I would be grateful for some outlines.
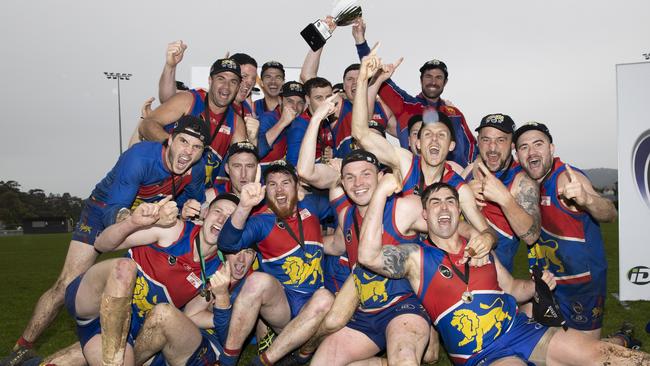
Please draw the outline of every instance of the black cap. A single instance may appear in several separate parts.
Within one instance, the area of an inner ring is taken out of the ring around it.
[[[296,169],[292,164],[284,160],[276,160],[266,165],[263,169],[263,177],[265,182],[269,174],[277,172],[284,172],[292,175],[295,181],[298,182],[298,177]]]
[[[562,326],[566,331],[567,328],[566,322],[558,304],[552,292],[547,284],[542,279],[542,271],[537,264],[532,267],[532,275],[535,285],[535,292],[532,300],[533,306],[533,319],[543,325],[551,327],[557,327]]]
[[[515,130],[515,124],[511,117],[507,115],[499,113],[488,115],[482,118],[479,125],[475,130],[477,132],[484,127],[492,127],[500,130],[503,132],[512,134]]]
[[[283,65],[280,62],[276,61],[268,61],[262,65],[261,72],[262,77],[267,69],[268,70],[270,68],[274,68],[280,70],[282,73],[284,78],[285,72]]]
[[[442,123],[447,127],[450,132],[451,141],[455,141],[455,134],[452,121],[448,116],[440,111],[436,111],[436,110],[432,108],[427,108],[423,113],[423,123],[418,133],[418,138],[420,138],[423,128],[426,124],[435,123]],[[438,116],[432,120],[430,116]]]
[[[514,141],[516,146],[518,140],[526,131],[536,130],[541,132],[545,134],[549,139],[552,144],[553,139],[547,126],[541,123],[532,121],[534,122],[529,122],[523,125],[517,129],[514,133],[513,138],[513,143]]]
[[[290,81],[285,83],[284,83],[281,90],[280,96],[285,97],[295,96],[299,96],[304,99],[305,99],[305,92],[302,84],[298,82],[294,81]]]
[[[257,147],[251,143],[247,141],[243,141],[232,144],[229,148],[227,155],[231,157],[239,153],[248,153],[253,154],[259,162],[259,156]]]
[[[341,169],[342,171],[344,166],[350,163],[358,161],[364,161],[373,164],[379,171],[380,165],[379,161],[373,153],[361,149],[357,149],[350,152],[343,160],[341,164]]]
[[[440,69],[444,74],[446,80],[448,77],[448,72],[446,64],[442,61],[436,59],[432,59],[424,63],[419,70],[421,74],[425,71],[432,69]]]
[[[416,114],[411,117],[408,122],[408,128],[407,130],[409,134],[410,134],[413,127],[416,123],[424,121],[423,120],[423,116],[420,114]]]
[[[370,120],[368,123],[368,127],[377,131],[380,132],[381,135],[385,137],[386,135],[385,131],[385,127],[376,121],[374,120]]]
[[[197,138],[201,140],[205,146],[211,144],[210,140],[211,138],[209,129],[206,123],[201,119],[197,117],[190,115],[185,115],[180,118],[176,123],[175,121],[174,127],[172,131],[172,135],[174,136],[180,133],[184,133]]]
[[[177,81],[179,80],[175,81],[176,85],[176,89],[179,90],[185,91],[189,90],[189,86],[188,88],[182,81]]]
[[[241,72],[240,65],[234,60],[230,58],[223,59],[219,59],[214,62],[210,70],[210,76],[212,76],[224,72],[231,72],[238,76],[241,80]]]
[[[336,83],[338,84],[334,84],[332,88],[334,93],[340,92],[344,90],[343,83]]]
[[[254,66],[256,69],[258,65],[255,59],[249,55],[244,53],[236,53],[230,56],[231,60],[232,59],[240,65],[245,65],[249,64]]]
[[[232,193],[224,192],[218,195],[212,202],[216,202],[220,200],[227,200],[232,202],[236,205],[238,205],[240,201],[239,197]]]

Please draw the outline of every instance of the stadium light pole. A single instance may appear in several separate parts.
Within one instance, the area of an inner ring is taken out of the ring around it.
[[[122,142],[122,136],[121,113],[121,105],[120,84],[120,80],[130,80],[133,74],[127,73],[104,72],[105,75],[109,80],[113,79],[117,81],[118,101],[118,124],[119,142],[120,156],[123,151]]]

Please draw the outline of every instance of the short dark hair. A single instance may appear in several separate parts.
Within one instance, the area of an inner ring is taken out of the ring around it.
[[[229,201],[237,205],[239,204],[239,197],[232,193],[224,192],[222,193],[221,193],[215,198],[211,201],[207,209],[211,209],[218,201],[225,200]]]
[[[422,207],[426,209],[426,203],[430,195],[442,189],[446,188],[450,190],[457,201],[459,201],[459,196],[458,192],[455,187],[452,186],[447,183],[441,182],[436,182],[426,188],[421,196]]]
[[[355,63],[350,65],[344,70],[343,76],[343,80],[345,80],[345,77],[347,73],[351,71],[360,70],[360,65],[359,63]]]
[[[423,122],[419,131],[418,132],[418,139],[422,138],[421,137],[424,126],[431,123],[441,123],[447,127],[450,133],[450,138],[452,142],[455,142],[455,134],[452,121],[451,120],[447,115],[439,111],[437,111],[439,120],[434,122]],[[410,128],[409,131],[410,133]]]
[[[244,65],[248,64],[253,65],[256,69],[258,65],[255,59],[249,55],[244,53],[236,53],[229,57],[234,60],[240,65]]]
[[[328,87],[332,88],[332,84],[326,79],[321,77],[315,77],[308,80],[304,83],[303,88],[307,96],[310,96],[311,92],[312,89],[317,88],[323,88]]]

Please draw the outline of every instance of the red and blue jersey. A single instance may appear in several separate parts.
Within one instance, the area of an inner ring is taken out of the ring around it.
[[[271,162],[284,159],[287,152],[287,127],[282,131],[270,146],[266,138],[266,133],[277,124],[281,116],[277,109],[273,111],[267,112],[262,114],[259,119],[260,125],[258,136],[258,142],[259,156],[261,157],[260,164],[265,165]]]
[[[359,296],[361,311],[373,313],[383,310],[413,295],[413,291],[407,279],[389,279],[364,268],[357,263],[358,259],[359,233],[363,220],[355,204],[348,207],[344,215],[343,230],[349,264],[353,274],[356,288]],[[397,245],[405,243],[419,243],[417,235],[408,236],[400,233],[395,221],[396,199],[394,195],[387,200],[383,214],[382,245]],[[355,218],[357,224],[355,228]]]
[[[402,194],[405,195],[413,194],[420,195],[427,188],[421,166],[423,164],[422,157],[418,155],[413,155],[411,164],[409,170],[404,176],[402,184],[403,185]],[[445,161],[444,166],[444,170],[440,182],[446,183],[459,190],[462,185],[465,184],[465,180],[461,176],[457,174],[449,164]]]
[[[512,272],[514,259],[520,243],[520,239],[514,232],[500,206],[490,201],[485,201],[486,206],[481,208],[482,213],[491,227],[496,231],[498,238],[496,247],[494,251],[502,265],[510,272]],[[519,164],[514,162],[507,170],[500,171],[494,174],[507,188],[510,192],[513,182],[518,174],[525,174]],[[471,171],[465,180],[469,181],[473,179]]]
[[[200,262],[194,260],[195,240],[202,227],[186,221],[182,231],[176,242],[166,247],[159,246],[157,243],[131,248],[126,255],[137,263],[137,274],[132,303],[132,322],[131,331],[137,334],[138,328],[143,322],[149,311],[158,303],[169,303],[178,308],[182,307],[199,294],[202,285]],[[208,277],[215,273],[223,265],[216,252],[205,259],[205,270]]]
[[[340,109],[338,118],[332,129],[332,133],[334,141],[335,151],[335,157],[340,158],[344,158],[354,149],[352,145],[353,140],[352,135],[352,116],[353,104],[345,98]],[[375,102],[372,120],[376,121],[377,123],[386,128],[388,124],[388,118],[383,108],[379,102]]]
[[[287,133],[287,151],[286,155],[287,161],[296,166],[298,161],[301,144],[311,119],[311,115],[308,110],[307,110],[292,121]],[[318,132],[315,157],[318,162],[326,146],[334,149],[334,143],[332,130],[327,120],[323,120]]]
[[[573,212],[559,199],[557,182],[559,175],[566,170],[565,164],[558,158],[554,158],[552,169],[540,186],[541,235],[538,241],[529,252],[529,261],[533,264],[537,263],[554,274],[557,282],[555,291],[558,296],[574,296],[578,294],[604,294],[607,265],[599,223],[585,211]],[[577,171],[581,170],[571,167]]]
[[[304,242],[300,244],[293,238],[283,222],[267,207],[263,206],[249,217],[243,230],[233,227],[230,217],[225,223],[220,234],[218,246],[221,250],[227,252],[236,252],[247,247],[256,247],[261,270],[277,278],[286,288],[304,293],[312,293],[323,286],[323,273],[321,261],[324,253],[323,240],[321,232],[321,222],[332,218],[333,212],[327,201],[316,195],[310,194],[297,204],[297,213],[286,219],[286,223],[297,238],[300,239],[299,229],[298,214],[302,223]]]
[[[464,264],[460,266],[459,262],[463,257],[463,247],[458,254],[447,254],[439,248],[426,245],[420,249],[421,260],[420,271],[420,287],[417,291],[417,295],[431,318],[444,343],[445,348],[455,365],[462,365],[469,358],[485,349],[491,344],[508,332],[512,326],[518,310],[515,298],[503,291],[498,285],[496,268],[493,262],[480,267],[470,267],[468,285],[453,271],[453,266],[466,276]],[[473,298],[469,303],[462,302],[461,297],[465,291],[470,291]]]
[[[193,198],[201,203],[205,198],[204,191],[205,167],[204,160],[200,160],[196,163],[182,175],[172,175],[166,163],[167,146],[157,142],[144,141],[134,145],[122,154],[113,168],[95,187],[91,194],[91,199],[98,202],[102,209],[102,221],[106,228],[115,222],[116,213],[122,208],[129,208],[133,209],[143,202],[156,202],[168,195],[172,195],[181,208],[187,199]]]
[[[425,98],[420,92],[415,98],[400,88],[389,78],[380,88],[379,95],[396,116],[398,128],[398,136],[401,146],[408,149],[408,123],[411,117],[415,115],[421,115],[425,108],[432,107],[448,116],[453,123],[456,146],[454,150],[448,153],[447,160],[452,160],[465,167],[476,158],[477,152],[477,144],[474,136],[468,126],[464,116],[458,108],[445,105],[444,99],[440,98],[437,102],[432,102]],[[356,46],[360,59],[369,54],[370,49],[366,41],[362,44]]]
[[[281,109],[279,103],[274,110],[269,109],[266,103],[264,98],[260,98],[262,99],[255,100],[253,103],[253,108],[255,115],[260,116],[265,113],[270,112],[275,112],[279,114],[281,113]]]

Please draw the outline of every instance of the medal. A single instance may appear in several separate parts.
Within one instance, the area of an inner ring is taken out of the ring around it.
[[[208,302],[211,300],[212,295],[211,291],[210,291],[206,288],[202,288],[200,291],[200,296],[204,297],[207,303]]]
[[[462,299],[463,303],[468,304],[472,302],[473,300],[473,296],[471,292],[469,291],[464,291],[461,296],[461,301]]]

